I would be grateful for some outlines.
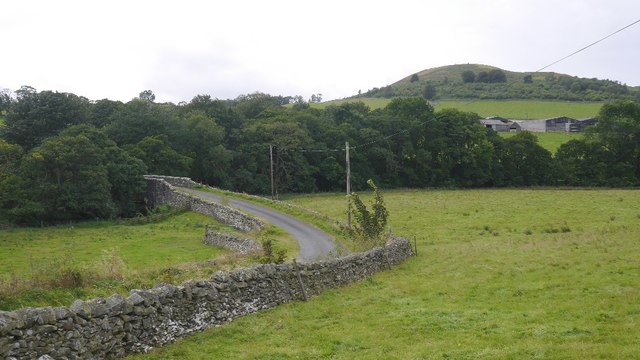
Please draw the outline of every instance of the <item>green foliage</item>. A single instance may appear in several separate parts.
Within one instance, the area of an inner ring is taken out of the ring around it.
[[[461,73],[463,83],[471,83],[475,82],[476,78],[476,74],[471,70],[466,70]]]
[[[231,101],[216,100],[207,95],[197,95],[188,105],[158,104],[148,99],[137,98],[125,103],[103,100],[93,103],[75,95],[36,91],[28,86],[16,92],[17,97],[6,112],[7,125],[0,130],[4,142],[0,166],[4,171],[0,180],[0,223],[35,223],[65,221],[77,218],[133,216],[144,211],[142,173],[187,176],[207,184],[243,192],[266,194],[271,192],[271,171],[269,149],[273,148],[274,183],[278,193],[336,191],[345,187],[344,143],[348,142],[356,147],[351,154],[354,192],[366,188],[366,179],[374,179],[381,187],[466,187],[551,185],[555,184],[629,186],[638,183],[639,173],[635,102],[606,105],[601,115],[602,122],[590,140],[593,145],[571,144],[554,159],[540,147],[545,144],[524,135],[504,140],[480,126],[476,113],[517,118],[545,117],[560,114],[576,117],[592,116],[602,104],[520,101],[436,102],[437,111],[424,97],[440,97],[442,89],[471,86],[474,93],[490,86],[510,86],[556,84],[577,88],[580,82],[551,74],[531,74],[533,83],[524,85],[521,74],[505,72],[507,83],[464,83],[460,75],[466,71],[486,74],[502,81],[499,69],[469,65],[416,74],[419,81],[404,80],[382,91],[392,95],[416,86],[420,96],[404,97],[376,103],[365,101],[334,103],[323,109],[307,106],[282,106],[293,102],[302,103],[301,98],[276,96],[258,93],[241,96]],[[421,91],[433,84],[437,94],[426,94]],[[468,112],[451,110],[447,107],[458,107]],[[560,171],[566,166],[574,171]]]
[[[286,260],[286,249],[276,249],[274,245],[274,240],[270,238],[264,238],[261,243],[263,250],[262,254],[259,256],[258,261],[263,264],[283,264]]]
[[[558,151],[556,157],[559,165],[563,170],[560,176],[561,181],[566,185],[591,186],[636,186],[640,184],[640,105],[630,101],[621,101],[602,106],[597,125],[589,129],[589,138],[571,141],[561,146]]]
[[[153,90],[145,90],[139,93],[139,99],[146,101],[153,102],[155,101],[155,94],[151,91]]]
[[[374,197],[370,204],[371,210],[364,204],[356,192],[347,195],[350,201],[349,206],[354,218],[353,230],[359,239],[372,247],[385,245],[386,239],[384,235],[389,213],[385,206],[382,194],[371,178],[367,183],[374,193]]]
[[[34,88],[24,88],[18,91],[18,100],[11,107],[6,117],[5,126],[0,129],[0,137],[11,143],[20,145],[27,151],[39,145],[47,138],[55,135],[69,125],[86,123],[88,118],[90,104],[88,100],[73,94],[48,91],[36,92]]]
[[[146,137],[139,141],[135,146],[129,145],[124,147],[128,152],[145,163],[147,167],[147,171],[152,174],[168,175],[173,176],[188,176],[193,159],[179,153],[171,146],[167,135],[162,134],[153,136]]]
[[[554,183],[556,169],[550,152],[538,144],[536,136],[529,132],[523,131],[512,137],[497,142],[497,165],[494,171],[494,181],[496,181],[496,185],[505,186],[528,186],[549,185]]]
[[[432,84],[429,83],[425,85],[422,93],[422,97],[428,100],[434,99],[436,96],[437,92],[436,87]]]

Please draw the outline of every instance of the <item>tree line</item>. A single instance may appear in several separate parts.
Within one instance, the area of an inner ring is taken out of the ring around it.
[[[640,105],[629,100],[603,106],[597,127],[583,140],[573,140],[562,146],[555,156],[540,146],[534,134],[523,132],[506,140],[480,124],[478,115],[451,109],[436,111],[421,97],[396,98],[383,109],[371,110],[359,101],[320,109],[312,108],[299,97],[286,97],[257,93],[244,95],[232,100],[221,100],[198,94],[188,103],[156,103],[152,92],[146,92],[126,103],[107,99],[94,101],[76,95],[22,87],[4,110],[5,125],[0,128],[0,223],[36,224],[61,222],[66,220],[136,216],[145,212],[143,174],[188,176],[197,181],[230,190],[258,194],[271,193],[269,147],[273,145],[275,180],[279,193],[306,193],[345,190],[345,141],[351,144],[351,167],[353,190],[365,189],[368,178],[383,188],[545,186],[550,185],[587,186],[637,186],[640,182]]]

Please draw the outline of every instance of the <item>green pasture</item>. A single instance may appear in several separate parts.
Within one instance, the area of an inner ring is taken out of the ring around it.
[[[540,119],[564,116],[575,118],[584,118],[593,117],[597,115],[603,103],[595,102],[573,102],[529,100],[439,100],[432,103],[436,110],[450,108],[454,108],[463,111],[474,112],[483,117],[498,116],[513,119]],[[382,98],[361,98],[359,99],[337,100],[311,105],[320,108],[324,108],[330,105],[337,105],[348,102],[361,101],[372,109],[384,108],[391,100]]]
[[[148,359],[198,359],[221,358],[248,359],[529,359],[542,358],[583,359],[605,358],[634,359],[640,354],[640,262],[640,190],[503,189],[499,190],[437,190],[391,191],[384,193],[393,232],[417,241],[418,255],[391,270],[343,288],[329,290],[307,302],[292,303],[238,319],[230,323],[193,336],[151,353],[132,357]],[[344,219],[345,196],[338,194],[295,197],[289,202],[317,210],[334,219]]]
[[[285,249],[290,259],[299,251],[297,242],[288,234],[276,227],[270,226],[260,232],[242,233],[211,218],[197,213],[185,212],[172,215],[158,221],[135,225],[130,220],[114,222],[110,221],[89,222],[40,228],[13,228],[0,230],[0,311],[30,306],[68,306],[76,299],[87,299],[119,293],[126,296],[132,288],[150,288],[161,282],[176,284],[189,279],[209,277],[213,272],[241,266],[247,266],[256,261],[254,257],[240,256],[222,248],[206,245],[202,242],[206,226],[216,231],[247,237],[260,241],[267,238],[273,240],[276,249]]]
[[[61,259],[68,258],[72,264],[85,265],[98,262],[103,254],[104,250],[115,250],[130,270],[141,270],[189,262],[195,262],[213,258],[223,253],[220,249],[202,244],[205,225],[215,223],[213,219],[194,213],[183,213],[163,222],[140,225],[121,225],[110,222],[84,223],[43,228],[17,228],[0,231],[0,274],[4,275],[13,274],[19,276],[28,275],[34,267],[51,259]]]
[[[190,269],[188,265],[219,257],[229,253],[224,249],[204,245],[202,241],[206,224],[224,232],[235,232],[234,230],[200,214],[186,212],[158,222],[139,225],[129,225],[111,222],[91,222],[42,228],[14,228],[0,231],[0,311],[29,306],[68,306],[77,298],[89,299],[98,296],[108,296],[114,293],[127,294],[131,288],[153,287],[160,282],[176,282],[197,276],[203,276],[217,269]]]

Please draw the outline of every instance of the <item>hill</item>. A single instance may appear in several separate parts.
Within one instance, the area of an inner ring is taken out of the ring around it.
[[[508,71],[493,66],[473,64],[445,66],[424,70],[406,77],[389,85],[378,88],[374,88],[353,98],[365,97],[384,98],[403,96],[422,96],[430,100],[469,99],[494,99],[498,100],[513,99],[529,99],[600,102],[621,99],[640,100],[640,87],[631,87],[617,81],[583,78],[552,72],[543,72],[533,73]]]

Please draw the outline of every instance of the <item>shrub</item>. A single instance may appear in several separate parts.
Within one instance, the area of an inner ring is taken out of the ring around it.
[[[286,249],[275,249],[273,240],[268,238],[261,241],[263,250],[263,254],[259,257],[258,261],[263,264],[271,264],[269,263],[281,264],[285,262],[286,258]]]
[[[383,235],[386,226],[389,213],[385,206],[382,195],[378,188],[371,179],[366,182],[374,190],[374,198],[371,203],[372,212],[368,210],[366,206],[355,192],[347,195],[350,200],[349,207],[353,214],[355,222],[353,229],[358,238],[362,240],[366,243],[370,243],[372,247],[384,245],[386,241]]]

